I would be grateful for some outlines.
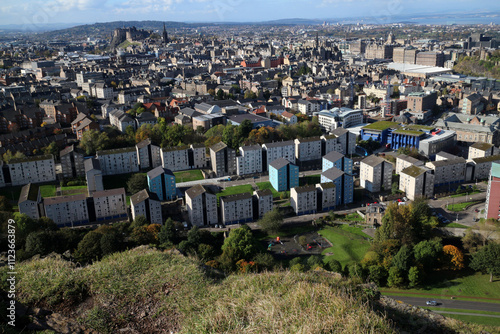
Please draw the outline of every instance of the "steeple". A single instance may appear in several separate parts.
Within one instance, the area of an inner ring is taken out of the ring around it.
[[[169,42],[168,37],[168,33],[167,33],[165,24],[164,22],[163,29],[163,43],[167,44]]]
[[[319,34],[320,33],[316,32],[316,36],[315,45],[316,48],[319,47]]]

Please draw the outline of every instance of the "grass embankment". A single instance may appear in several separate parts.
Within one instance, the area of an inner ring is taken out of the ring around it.
[[[233,195],[237,194],[246,193],[253,193],[253,189],[252,185],[247,184],[245,185],[241,185],[229,187],[225,188],[222,192],[217,193],[217,199],[219,202],[219,198],[223,196]]]
[[[500,318],[483,316],[477,315],[478,316],[465,314],[452,314],[444,312],[439,312],[439,314],[440,314],[447,317],[459,320],[465,322],[473,324],[476,324],[488,326],[500,326]],[[462,313],[462,312],[472,313],[465,310],[460,310],[458,310]],[[458,312],[455,310],[453,310],[453,312]],[[500,328],[497,328],[497,330],[500,330]]]
[[[84,194],[88,192],[87,186],[86,185],[82,185],[80,186],[67,186],[61,187],[61,191],[63,196],[70,195],[80,194]]]
[[[204,178],[202,174],[201,170],[187,170],[189,171],[184,171],[174,172],[176,183],[188,182],[200,180],[203,180]]]
[[[493,282],[489,282],[489,275],[477,273],[464,273],[458,278],[456,272],[446,272],[442,271],[433,273],[430,277],[427,285],[421,288],[409,289],[400,289],[392,288],[388,289],[380,288],[381,291],[391,295],[397,295],[414,297],[418,295],[420,297],[448,298],[452,296],[461,300],[472,300],[484,302],[489,302],[500,303],[500,279]]]
[[[462,211],[468,207],[479,203],[482,201],[470,201],[468,202],[452,204],[448,205],[447,208],[450,211],[457,212]]]
[[[467,192],[451,195],[450,194],[449,198],[456,198],[468,195],[468,196],[472,195],[483,192],[479,190],[475,190],[477,191],[472,191],[467,193]]]
[[[40,191],[40,194],[42,198],[48,197],[52,197],[56,196],[56,186],[54,185],[43,185],[39,187]]]
[[[331,257],[337,260],[344,266],[351,262],[357,262],[361,261],[368,250],[371,242],[367,241],[368,236],[361,231],[363,229],[344,225],[340,226],[341,227],[326,228],[319,231],[319,234],[330,241],[333,246],[325,249],[321,254],[325,255],[324,260],[326,263]]]
[[[330,275],[319,272],[297,273],[285,271],[267,273],[223,276],[217,275],[218,279],[211,279],[195,259],[159,251],[146,247],[141,247],[125,252],[111,255],[89,266],[78,268],[73,263],[54,258],[37,259],[20,263],[16,266],[17,272],[16,289],[18,300],[26,305],[46,307],[61,312],[98,333],[116,333],[122,328],[127,328],[131,331],[146,333],[172,332],[183,333],[372,333],[416,332],[419,328],[414,322],[400,328],[398,323],[393,323],[383,310],[379,313],[366,301],[370,300],[369,294],[348,280],[334,278]],[[491,331],[495,329],[471,325],[465,325],[454,320],[447,320],[433,332],[454,332],[458,330],[478,333],[482,330]],[[8,290],[6,279],[1,279],[0,288]],[[8,268],[0,268],[0,276],[5,277]],[[0,329],[5,329],[6,324],[1,324]]]
[[[260,182],[256,184],[259,190],[263,190],[270,189],[273,195],[273,198],[280,198],[280,197],[283,192],[279,192],[274,189],[270,182]]]

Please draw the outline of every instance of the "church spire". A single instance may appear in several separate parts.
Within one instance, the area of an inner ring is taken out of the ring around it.
[[[168,32],[167,34],[165,23],[163,25],[163,43],[167,44],[168,42]]]

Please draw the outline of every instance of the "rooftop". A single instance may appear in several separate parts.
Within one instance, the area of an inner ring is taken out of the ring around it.
[[[398,134],[414,136],[420,136],[425,135],[425,133],[421,131],[409,130],[403,129],[399,129],[397,130],[392,133],[397,134]]]
[[[30,183],[24,186],[23,185],[20,195],[18,203],[21,203],[27,201],[27,200],[32,201],[38,201],[39,187],[38,185]]]
[[[495,177],[500,178],[500,164],[498,163],[493,162],[491,168],[491,173],[490,171],[491,176]]]
[[[373,130],[382,131],[390,128],[395,129],[401,128],[400,127],[400,125],[394,122],[388,121],[377,121],[379,122],[372,123],[363,127],[364,130]]]
[[[293,188],[297,193],[301,193],[310,192],[316,191],[316,189],[315,185],[303,185],[305,186],[301,186]]]
[[[44,197],[43,202],[45,206],[49,205],[53,205],[68,202],[81,201],[85,201],[86,199],[86,194],[77,194],[75,195],[69,195],[65,196],[51,197],[45,198]]]
[[[210,147],[210,151],[211,150],[215,152],[218,152],[226,148],[227,146],[224,142],[220,141],[222,142],[219,142]]]
[[[135,194],[130,197],[131,204],[134,205],[138,204],[149,198],[149,199],[159,201],[159,199],[155,193],[150,193],[148,190],[144,189]]]
[[[203,186],[199,184],[190,188],[185,192],[186,196],[191,197],[189,198],[194,198],[206,192],[212,194],[212,192],[208,190],[208,188],[203,187]]]
[[[272,196],[272,191],[269,189],[262,189],[264,190],[259,190],[255,191],[255,194],[260,197],[265,196]]]
[[[491,144],[483,142],[477,142],[470,146],[472,147],[472,148],[484,151],[491,149],[492,146],[493,148],[493,144]]]
[[[112,189],[100,191],[97,191],[92,194],[92,197],[95,198],[110,196],[121,195],[125,196],[125,188],[115,188],[117,189]]]
[[[98,151],[97,152],[97,157],[105,155],[118,154],[132,152],[136,153],[136,148],[134,145],[133,147],[129,147],[113,149]]]
[[[422,167],[416,166],[412,165],[414,166],[410,166],[401,171],[401,173],[408,175],[412,177],[416,177],[426,172],[426,169]]]
[[[325,183],[321,183],[317,184],[318,187],[318,184],[321,188],[326,189],[330,188],[334,188],[336,187],[334,183],[332,182],[323,182]]]
[[[333,181],[340,177],[345,173],[339,169],[335,167],[333,167],[321,173],[321,177],[322,176],[332,181]]]
[[[343,158],[345,156],[341,153],[336,151],[332,151],[324,156],[323,155],[323,159],[325,159],[332,162],[338,161],[338,160]]]
[[[269,166],[274,168],[275,169],[280,169],[285,166],[289,164],[292,164],[286,159],[281,157],[275,160],[270,163],[269,162]]]
[[[492,155],[494,156],[490,156],[477,158],[472,159],[476,164],[481,163],[497,161],[500,161],[500,155]]]
[[[54,161],[54,156],[51,154],[47,155],[41,155],[25,157],[26,158],[11,159],[9,162],[9,164],[18,163],[30,162],[35,161],[50,160]]]
[[[220,197],[221,203],[224,202],[224,203],[237,201],[240,200],[250,199],[252,198],[252,194],[250,193],[242,193],[238,194],[234,194],[232,195],[222,196]]]
[[[371,155],[362,160],[361,163],[363,163],[373,167],[377,166],[382,163],[386,161],[386,160],[380,157],[373,155]]]

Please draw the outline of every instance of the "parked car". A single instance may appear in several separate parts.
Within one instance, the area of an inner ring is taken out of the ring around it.
[[[431,300],[433,301],[428,301],[427,300],[426,305],[431,306],[436,306],[438,305],[437,301]]]

